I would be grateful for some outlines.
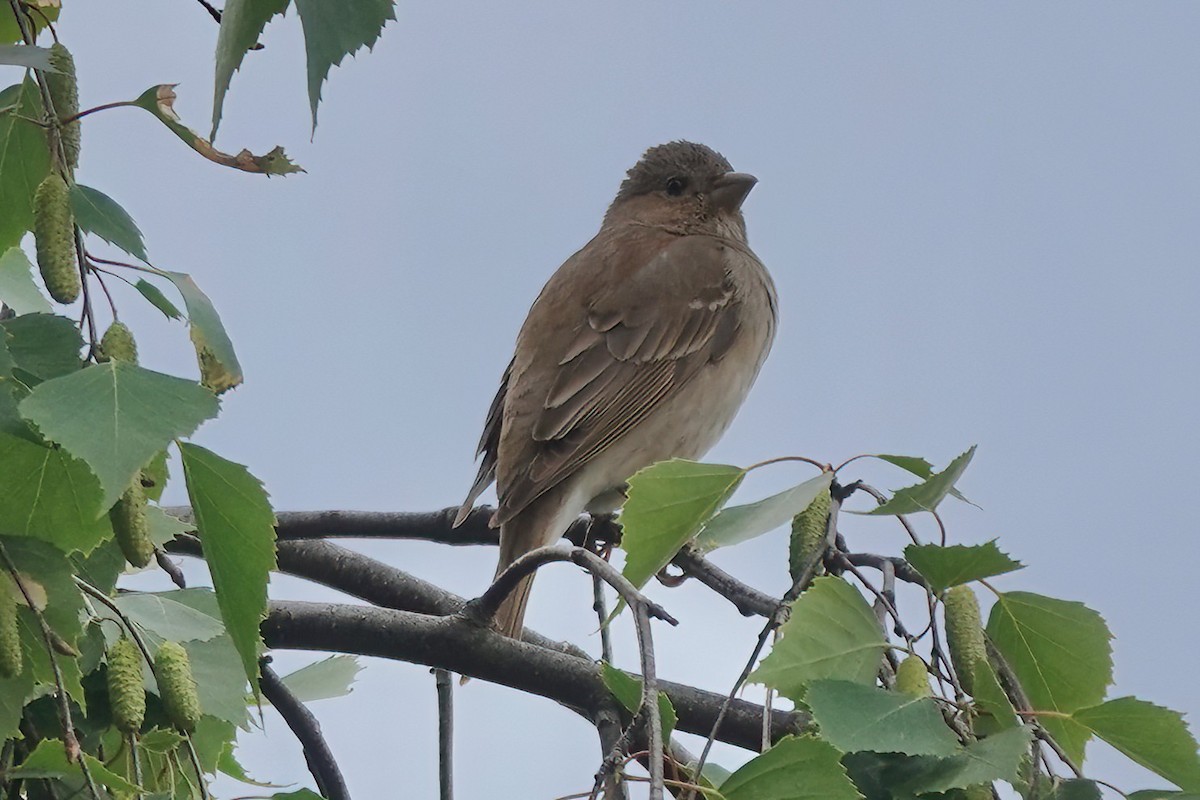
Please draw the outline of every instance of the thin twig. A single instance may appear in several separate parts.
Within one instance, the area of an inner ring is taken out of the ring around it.
[[[259,682],[263,695],[278,711],[301,745],[306,763],[322,796],[328,800],[349,800],[350,796],[337,762],[322,734],[320,723],[312,713],[287,687],[266,660],[262,659],[260,663],[260,677]]]
[[[858,488],[866,492],[876,500],[878,505],[883,505],[887,500],[886,495],[877,489],[860,481],[856,484]],[[904,528],[914,544],[920,545],[921,542],[915,530],[904,514],[898,514],[894,515]]]
[[[615,589],[633,612],[638,641],[642,676],[642,698],[636,717],[644,717],[648,733],[651,782],[649,800],[660,800],[663,796],[662,735],[661,718],[658,712],[658,694],[655,660],[650,619],[654,617],[676,626],[677,621],[659,605],[649,600],[608,562],[583,547],[568,548],[552,546],[537,549],[525,554],[501,573],[483,595],[469,602],[462,612],[464,617],[479,624],[490,625],[501,603],[514,591],[521,580],[546,564],[561,561],[570,561],[598,576]]]
[[[439,794],[440,800],[453,800],[453,682],[450,674],[447,670],[434,668],[434,672],[438,707]]]
[[[132,106],[138,105],[133,101],[117,101],[90,108],[60,120],[60,125],[65,125],[73,123],[91,114],[101,111],[119,107]]]
[[[201,800],[210,800],[211,795],[208,790],[199,756],[190,735],[183,741],[189,757],[189,758],[197,777]]]

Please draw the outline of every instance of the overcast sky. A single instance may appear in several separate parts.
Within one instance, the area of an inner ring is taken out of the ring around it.
[[[428,510],[458,503],[475,474],[471,456],[486,409],[529,304],[552,271],[593,234],[622,177],[647,146],[682,137],[709,144],[761,181],[745,205],[752,245],[776,277],[782,316],[774,351],[739,419],[709,458],[739,465],[793,453],[836,462],[863,451],[924,455],[941,466],[974,442],[980,449],[961,486],[983,509],[946,505],[952,540],[971,544],[993,538],[1029,568],[997,583],[1084,602],[1104,615],[1115,634],[1116,695],[1133,694],[1197,715],[1196,516],[1200,269],[1200,5],[1192,3],[540,3],[523,4],[402,3],[378,46],[333,71],[312,142],[300,27],[294,14],[273,24],[234,80],[217,146],[231,152],[283,145],[308,174],[268,180],[204,162],[142,111],[122,108],[86,119],[80,181],[112,195],[135,216],[157,266],[192,273],[219,307],[248,377],[196,440],[248,466],[266,482],[278,509]],[[68,3],[59,33],[76,54],[84,106],[134,97],[153,83],[179,82],[176,109],[193,128],[208,130],[216,26],[195,1]],[[474,682],[458,692],[458,796],[551,798],[588,788],[600,754],[594,733],[581,719],[547,701]],[[314,705],[357,797],[436,796],[434,685],[425,668],[371,662],[351,697]],[[733,682],[760,626],[694,586],[651,590],[683,624],[657,634],[662,675],[724,692]],[[528,621],[535,629],[597,650],[587,577],[563,565],[539,578]],[[495,552],[385,543],[364,550],[464,595],[478,594],[490,579]],[[118,299],[150,367],[178,373],[191,356],[186,334],[126,291]],[[245,736],[242,757],[264,779],[309,782],[298,748],[279,720],[268,716],[267,737]],[[765,590],[783,591],[785,539],[781,533],[715,557],[721,565]],[[905,542],[895,522],[848,519],[842,529],[855,548],[897,553]],[[1093,772],[1128,789],[1142,788],[1140,773],[1095,744]],[[812,473],[783,465],[747,486],[747,499]],[[905,475],[866,464],[853,474],[890,489],[906,484]],[[297,581],[276,580],[274,597],[335,598]],[[618,623],[618,659],[631,666],[636,659],[627,618]],[[719,748],[715,760],[733,768],[748,754]]]

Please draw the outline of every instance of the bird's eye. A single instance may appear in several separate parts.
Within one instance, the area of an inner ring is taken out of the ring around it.
[[[667,194],[671,196],[678,196],[682,195],[687,181],[683,178],[677,177],[673,177],[667,180],[665,187]]]

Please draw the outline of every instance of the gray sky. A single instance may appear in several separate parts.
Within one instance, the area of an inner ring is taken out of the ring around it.
[[[311,143],[300,27],[294,15],[273,24],[234,80],[217,146],[232,152],[283,145],[309,174],[271,181],[219,168],[197,157],[146,114],[126,108],[88,118],[79,180],[114,196],[137,219],[156,265],[192,273],[219,307],[248,376],[197,440],[247,465],[266,482],[278,509],[430,510],[458,502],[475,475],[471,457],[487,406],[529,303],[552,270],[592,235],[622,176],[647,146],[680,137],[707,143],[762,180],[745,205],[752,244],[776,278],[783,315],[774,351],[738,421],[709,458],[741,465],[788,453],[836,461],[863,451],[923,455],[942,465],[974,442],[980,449],[961,487],[986,510],[946,506],[955,542],[993,539],[1030,566],[999,584],[1082,601],[1104,614],[1115,634],[1116,696],[1130,693],[1197,715],[1192,585],[1200,551],[1190,492],[1196,486],[1200,182],[1200,5],[1184,3],[827,4],[609,3],[403,4],[375,50],[334,69]],[[69,3],[59,32],[76,54],[84,106],[134,97],[153,83],[180,82],[177,110],[191,127],[208,130],[216,27],[196,2]],[[459,796],[551,798],[587,788],[600,755],[593,731],[580,719],[546,701],[475,682],[458,693]],[[436,796],[434,684],[424,668],[372,662],[351,697],[314,705],[357,796]],[[727,691],[760,627],[703,591],[652,589],[683,624],[658,634],[663,676]],[[588,579],[561,566],[540,577],[528,620],[534,628],[596,649]],[[367,551],[462,594],[477,594],[489,580],[495,553],[389,543]],[[191,356],[186,334],[127,293],[118,298],[150,367],[175,372]],[[242,757],[261,778],[308,781],[297,747],[278,719],[268,718],[268,738],[247,735]],[[779,534],[717,556],[719,563],[763,589],[783,590],[785,537]],[[855,548],[898,553],[903,533],[895,523],[849,519],[842,528]],[[1133,790],[1140,774],[1095,744],[1093,772]],[[746,498],[811,475],[785,465],[747,486]],[[890,489],[905,484],[904,474],[867,465],[857,475]],[[294,581],[275,581],[275,597],[333,597]],[[627,619],[618,624],[620,660],[636,661]],[[747,754],[725,749],[716,760],[732,768]]]

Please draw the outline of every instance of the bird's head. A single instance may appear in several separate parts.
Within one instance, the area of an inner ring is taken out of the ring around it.
[[[665,228],[683,233],[703,233],[745,240],[745,225],[741,210],[742,202],[758,180],[752,175],[736,172],[721,154],[704,145],[683,141],[676,141],[650,148],[628,173],[606,215],[605,223],[625,221]]]

